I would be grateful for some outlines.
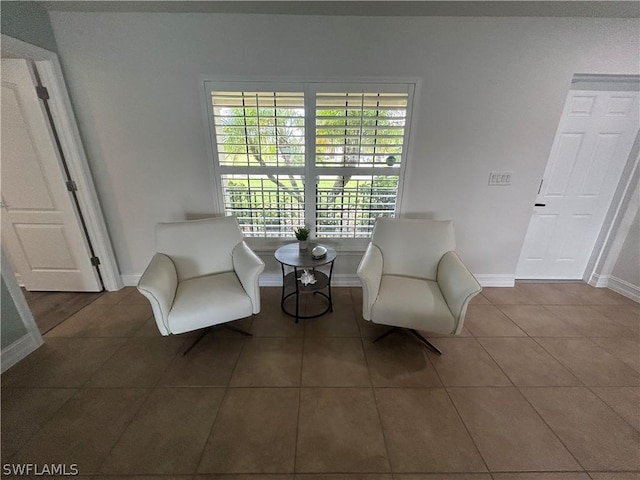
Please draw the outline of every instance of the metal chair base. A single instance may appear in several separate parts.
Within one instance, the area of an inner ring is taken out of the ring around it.
[[[399,327],[393,327],[381,335],[374,339],[372,343],[375,343],[384,338],[398,331],[405,330],[412,334],[414,337],[428,349],[434,353],[438,355],[442,355],[441,349],[439,349],[428,340],[421,335],[414,329],[403,329]]]
[[[246,336],[252,336],[252,334],[239,328],[225,323],[226,324],[222,324],[216,325],[202,329],[201,333],[189,347],[184,351],[182,355],[186,356],[188,352],[192,350],[204,337],[216,327],[220,327],[242,334]]]

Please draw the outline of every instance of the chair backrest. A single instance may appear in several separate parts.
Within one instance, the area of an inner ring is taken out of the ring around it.
[[[374,227],[371,242],[381,250],[383,257],[383,274],[390,275],[397,275],[436,280],[438,263],[444,254],[449,251],[455,250],[455,243],[453,221],[443,221],[385,218],[378,218]]]
[[[156,251],[170,257],[175,265],[179,282],[194,277],[212,274],[233,271],[232,253],[235,246],[242,241],[243,237],[236,218],[231,216],[208,219],[171,223],[161,223],[156,226]]]

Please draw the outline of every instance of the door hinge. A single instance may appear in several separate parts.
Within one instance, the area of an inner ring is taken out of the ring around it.
[[[71,192],[74,192],[78,190],[77,185],[74,180],[68,180],[66,183],[67,190]]]
[[[101,264],[100,261],[99,257],[95,256],[90,259],[92,266],[99,266]]]
[[[49,95],[47,88],[43,86],[36,86],[36,91],[38,98],[42,99],[43,100],[47,100],[50,98]]]

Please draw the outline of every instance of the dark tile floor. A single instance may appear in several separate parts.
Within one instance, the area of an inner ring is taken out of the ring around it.
[[[44,334],[54,328],[66,319],[99,298],[104,293],[52,292],[30,292],[23,288],[22,291],[33,315],[40,332]]]
[[[279,310],[280,289],[264,288],[261,314],[235,323],[253,333],[250,339],[220,328],[209,335],[184,358],[181,353],[193,340],[193,334],[161,338],[147,303],[133,288],[105,294],[45,335],[46,344],[2,376],[2,463],[77,464],[82,476],[164,475],[168,478],[307,480],[485,480],[627,480],[640,478],[640,306],[610,291],[581,284],[524,284],[511,288],[487,288],[471,304],[462,336],[430,336],[445,353],[439,358],[426,351],[414,339],[400,332],[372,345],[371,339],[387,328],[362,321],[360,289],[334,288],[335,313],[296,324]],[[318,306],[308,297],[303,307],[309,311]]]

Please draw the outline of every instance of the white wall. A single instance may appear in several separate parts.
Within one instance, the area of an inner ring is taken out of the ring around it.
[[[50,13],[57,45],[122,273],[133,278],[142,272],[153,252],[153,224],[212,213],[213,204],[198,79],[202,74],[341,77],[374,76],[422,78],[422,90],[412,130],[414,140],[407,177],[403,207],[405,214],[455,220],[460,254],[475,274],[513,276],[536,194],[573,73],[638,74],[638,19],[575,18],[361,17],[192,14]],[[487,187],[489,170],[513,170],[512,187]],[[354,255],[342,273],[353,273],[358,257]]]
[[[2,33],[48,50],[53,52],[57,52],[54,35],[47,12],[41,4],[31,1],[5,1],[2,2],[1,29]]]

